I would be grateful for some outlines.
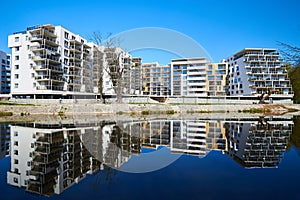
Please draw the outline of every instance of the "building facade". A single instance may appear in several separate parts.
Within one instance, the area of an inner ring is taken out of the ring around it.
[[[171,81],[170,74],[170,67],[169,65],[163,66],[156,62],[152,62],[154,63],[143,63],[142,65],[142,69],[143,89],[143,95],[158,96],[168,96],[171,94],[170,79]]]
[[[11,60],[11,56],[8,54],[2,51],[0,51],[0,60],[1,64],[0,79],[1,77],[0,86],[0,94],[10,94],[11,78]]]
[[[45,25],[28,27],[25,31],[17,32],[9,36],[8,41],[8,45],[12,52],[11,64],[12,68],[11,93],[13,98],[72,98],[71,95],[93,96],[93,84],[91,52],[91,48],[83,37],[75,34],[61,26]]]
[[[210,96],[225,96],[226,94],[226,88],[227,68],[228,68],[226,63],[209,63],[205,66],[207,67],[206,70],[207,74],[206,75],[206,87],[207,95]]]
[[[209,62],[204,58],[183,58],[181,59],[173,59],[171,62],[171,96],[192,96],[196,97],[207,96],[206,85],[206,64]]]
[[[258,96],[264,94],[268,94],[274,97],[286,97],[291,99],[293,97],[293,93],[290,81],[288,77],[286,68],[280,55],[276,49],[266,48],[246,48],[235,54],[231,56],[225,60],[228,64],[228,96]]]

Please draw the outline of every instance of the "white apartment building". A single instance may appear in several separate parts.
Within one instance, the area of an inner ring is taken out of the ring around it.
[[[246,48],[229,57],[225,60],[228,64],[228,95],[233,96],[258,96],[262,94],[270,94],[270,97],[285,98],[292,99],[293,93],[290,81],[288,77],[286,68],[279,54],[276,49],[268,48]]]
[[[45,25],[29,27],[24,31],[14,33],[8,37],[8,45],[12,52],[11,64],[12,68],[11,89],[12,98],[72,98],[71,95],[90,97],[94,96],[92,83],[93,81],[92,71],[91,48],[84,38],[68,30],[61,26]]]
[[[11,77],[11,67],[10,62],[11,58],[10,54],[8,54],[2,51],[0,51],[0,60],[1,64],[0,77],[0,94],[3,95],[7,94],[6,95],[10,93]]]
[[[180,59],[173,59],[171,62],[171,96],[195,96],[193,97],[207,96],[206,85],[206,64],[209,62],[204,58],[182,58]]]

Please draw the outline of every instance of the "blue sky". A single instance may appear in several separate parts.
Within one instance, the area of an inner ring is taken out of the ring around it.
[[[0,50],[9,51],[7,47],[7,36],[12,33],[17,31],[24,30],[29,26],[41,24],[47,24],[62,25],[72,31],[85,37],[94,31],[99,31],[103,33],[110,33],[116,34],[130,29],[146,27],[159,27],[171,29],[182,33],[192,38],[205,48],[214,61],[218,61],[246,47],[273,47],[278,48],[276,41],[284,42],[296,46],[300,46],[300,0],[287,0],[283,1],[275,0],[257,0],[241,1],[235,0],[219,1],[213,0],[207,1],[197,0],[152,0],[144,1],[140,0],[112,1],[91,1],[87,0],[83,1],[68,0],[61,2],[56,0],[46,1],[39,0],[23,1],[13,0],[15,1],[1,1],[0,6],[1,10],[0,15],[1,22],[0,31]],[[175,55],[169,53],[158,51],[148,51],[140,52],[145,62],[157,60],[165,64]],[[134,55],[139,55],[139,52],[134,52]]]

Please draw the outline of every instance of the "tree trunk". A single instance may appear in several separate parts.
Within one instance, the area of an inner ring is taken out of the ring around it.
[[[122,88],[121,81],[120,80],[122,79],[118,79],[117,84],[115,87],[116,97],[117,99],[117,103],[122,103]]]

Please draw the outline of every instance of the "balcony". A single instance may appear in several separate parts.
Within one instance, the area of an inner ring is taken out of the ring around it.
[[[32,56],[32,60],[36,62],[43,62],[48,61],[53,64],[58,64],[56,65],[60,64],[60,61],[58,57],[44,55],[40,55],[38,56]]]
[[[29,41],[34,42],[36,42],[44,44],[48,44],[48,45],[57,47],[59,46],[57,41],[56,40],[56,39],[46,36],[44,36],[40,34],[33,34],[35,35],[31,35],[33,36],[29,38]]]
[[[38,72],[39,71],[47,71],[51,70],[53,72],[59,73],[63,73],[63,69],[59,66],[46,65],[42,65],[40,66],[34,66],[33,69]]]
[[[77,71],[70,71],[68,75],[71,77],[81,77],[81,73]]]
[[[76,62],[80,62],[81,60],[81,56],[76,54],[70,54],[69,57],[70,61],[73,62],[71,61]]]
[[[37,86],[36,89],[39,90],[50,90],[59,91],[63,91],[63,86],[49,85],[40,85],[42,86]]]
[[[55,30],[53,26],[42,26],[38,27],[35,29],[30,30],[29,32],[32,34],[42,34],[46,35],[50,37],[56,38],[57,36],[55,34]]]
[[[43,75],[39,75],[35,77],[37,81],[43,82],[44,81],[49,81],[51,80],[53,82],[64,82],[64,79],[62,77],[58,76],[53,76]]]
[[[75,80],[69,80],[71,81],[67,84],[75,86],[80,86],[82,84],[81,81]]]
[[[85,50],[84,48],[83,53],[85,56],[90,55],[91,55],[90,50],[86,49]]]
[[[76,62],[78,63],[74,62],[70,62],[69,65],[69,67],[80,69],[82,68],[81,63]]]
[[[76,46],[74,45],[70,45],[69,48],[71,52],[80,53],[81,53],[81,47]]]

